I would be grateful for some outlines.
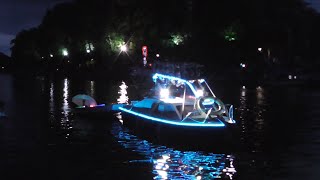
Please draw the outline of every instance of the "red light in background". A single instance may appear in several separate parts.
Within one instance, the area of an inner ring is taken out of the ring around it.
[[[147,50],[147,46],[143,46],[142,49],[142,55],[145,57],[147,57],[148,53]]]

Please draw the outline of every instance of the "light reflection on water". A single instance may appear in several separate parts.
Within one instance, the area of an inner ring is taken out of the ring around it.
[[[245,87],[243,87],[239,90],[241,91],[240,100],[240,105],[238,109],[239,114],[238,116],[240,121],[239,121],[241,124],[241,140],[244,141],[244,137],[247,130],[246,131],[246,126],[245,115],[248,109],[247,108],[247,102],[246,91],[247,91]]]
[[[70,119],[71,115],[71,109],[70,105],[71,101],[70,92],[70,81],[68,78],[64,78],[66,79],[63,79],[62,86],[59,86],[59,83],[52,81],[50,82],[49,93],[49,118],[51,129],[60,129],[60,133],[66,139],[68,139],[70,135],[70,129],[72,129],[72,124],[73,124]],[[59,98],[59,97],[62,97],[62,103]],[[57,121],[59,118],[59,124]]]
[[[49,97],[50,95],[49,104],[49,112],[54,112],[55,108],[54,110],[54,102],[55,104],[54,97],[54,84],[52,81],[50,84]]]
[[[69,101],[68,103],[69,93],[69,82],[67,78],[65,80],[64,78],[63,94],[63,104],[62,109],[64,117],[65,118],[61,119],[63,124],[65,123],[63,122],[67,122],[69,121],[68,114],[70,112]]]
[[[92,81],[88,81],[89,86],[88,90],[89,89],[88,95],[92,96],[90,97],[95,97],[95,82],[91,80]]]
[[[275,139],[269,134],[273,133],[275,119],[276,116],[268,117],[270,111],[277,115],[281,115],[286,118],[288,114],[275,110],[274,105],[282,101],[287,102],[292,99],[290,95],[284,96],[288,98],[281,100],[275,96],[276,90],[272,95],[270,89],[263,86],[252,88],[234,87],[238,88],[234,94],[226,91],[224,96],[232,96],[235,100],[230,102],[236,104],[235,117],[241,129],[241,143],[245,146],[243,154],[216,154],[208,152],[196,151],[182,151],[178,149],[169,148],[160,144],[153,144],[132,134],[119,123],[112,126],[112,135],[123,148],[144,156],[140,159],[124,153],[123,156],[128,156],[128,163],[136,167],[136,163],[146,163],[152,165],[152,169],[146,168],[141,168],[142,171],[147,171],[153,174],[154,179],[201,179],[223,178],[227,179],[236,178],[240,176],[244,179],[262,179],[267,174],[273,161],[278,162],[280,156],[267,156],[266,147],[270,149],[277,149],[279,153],[282,147],[277,146],[273,142]],[[55,133],[59,132],[64,138],[68,137],[69,141],[75,144],[79,140],[75,139],[77,135],[79,139],[85,135],[82,134],[73,135],[82,128],[83,132],[87,132],[91,123],[95,123],[91,119],[86,123],[86,127],[74,126],[74,125],[80,122],[77,118],[71,116],[71,100],[74,90],[74,82],[64,78],[63,83],[51,82],[49,86],[49,110],[55,117],[55,122],[50,122],[59,124]],[[118,84],[108,88],[113,89],[112,94],[102,93],[99,94],[99,90],[105,92],[103,88],[96,87],[100,82],[90,81],[84,81],[83,84],[87,93],[93,96],[100,95],[100,97],[107,96],[110,101],[115,102],[118,97]],[[302,128],[303,135],[317,130],[311,128],[320,128],[318,123],[314,124],[304,124],[308,127],[308,131],[303,131],[307,127]],[[299,167],[282,163],[281,169],[292,167],[292,172]],[[318,113],[318,106],[313,106],[305,110],[312,111],[313,114]],[[129,91],[128,96],[135,96],[134,91]],[[312,120],[316,117],[306,113]],[[269,144],[264,143],[267,141],[266,135],[270,140]],[[304,157],[298,156],[297,163]],[[318,105],[314,100],[310,105]],[[292,121],[296,121],[295,116],[291,116]],[[104,133],[109,133],[110,129],[105,129]],[[289,150],[289,154],[293,154],[294,150]],[[313,152],[312,156],[316,156],[317,152]],[[286,110],[290,111],[290,108],[285,106]],[[130,169],[129,165],[123,169]],[[302,151],[307,148],[301,147]],[[284,88],[284,93],[288,90]],[[73,126],[75,130],[70,130]],[[277,135],[281,135],[278,130]],[[296,139],[295,143],[300,143]],[[290,158],[286,160],[290,163]],[[89,166],[95,166],[94,163]],[[276,173],[277,169],[272,171]],[[121,114],[117,114],[120,118]],[[85,141],[81,143],[89,143]],[[73,88],[71,92],[70,88]]]
[[[235,158],[234,155],[224,154],[217,154],[198,151],[181,151],[163,146],[150,143],[146,140],[140,139],[135,135],[131,134],[129,130],[122,126],[123,122],[121,112],[115,114],[120,123],[114,123],[112,127],[112,133],[119,143],[124,147],[138,153],[147,159],[131,160],[130,163],[148,162],[153,164],[153,168],[152,172],[154,175],[154,179],[198,179],[196,180],[205,179],[217,179],[215,178],[233,179],[234,174],[237,172],[233,163]],[[122,90],[120,85],[120,97],[128,94]]]
[[[142,139],[140,139],[136,136],[130,133],[128,129],[125,128],[118,123],[114,123],[112,129],[112,133],[119,143],[125,148],[135,152],[145,157],[145,159],[132,160],[128,163],[151,163],[153,167],[152,173],[154,174],[154,179],[214,179],[216,178],[233,179],[233,177],[236,172],[236,168],[233,163],[234,159],[235,159],[234,155],[222,154],[217,154],[198,151],[182,151],[176,150],[172,148],[167,148],[166,146],[156,145]]]
[[[240,88],[240,92],[239,105],[238,111],[236,112],[240,120],[241,132],[241,138],[242,142],[251,145],[250,149],[253,152],[261,151],[262,147],[265,130],[265,112],[267,111],[268,105],[266,101],[265,88],[259,86],[254,89],[249,89],[244,87]]]
[[[254,148],[252,151],[256,152],[257,151],[262,151],[262,145],[264,140],[264,136],[263,135],[265,131],[265,123],[264,114],[263,114],[266,110],[265,94],[264,89],[260,86],[259,85],[256,89],[256,103],[253,108],[254,116],[254,127],[253,131],[255,132],[257,139],[256,137],[256,142],[253,143],[255,147]]]

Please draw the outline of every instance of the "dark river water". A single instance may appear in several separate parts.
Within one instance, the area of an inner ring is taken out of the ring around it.
[[[144,138],[122,126],[121,119],[115,115],[98,118],[82,117],[73,113],[72,97],[77,94],[84,93],[94,97],[98,103],[115,103],[119,97],[121,81],[95,80],[87,80],[79,78],[55,78],[0,75],[0,100],[5,104],[4,110],[9,117],[0,119],[0,163],[1,179],[28,179],[40,177],[44,179],[191,179],[241,179],[245,180],[258,179],[320,179],[320,88],[315,87],[311,88],[306,85],[279,85],[275,86],[257,85],[246,85],[230,82],[210,82],[212,90],[226,103],[233,104],[235,108],[234,116],[241,129],[240,138],[240,146],[225,152],[217,151],[214,147],[206,148],[199,150],[169,146]],[[138,85],[124,79],[128,86],[128,93],[129,101],[139,97],[140,90]]]

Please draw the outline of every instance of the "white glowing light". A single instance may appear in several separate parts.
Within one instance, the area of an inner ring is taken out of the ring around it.
[[[67,50],[65,48],[62,52],[63,56],[68,56],[69,54]]]
[[[161,179],[167,179],[167,172],[162,170],[157,170],[158,174],[163,178]]]
[[[166,161],[163,159],[157,159],[157,162],[158,164],[163,166]]]
[[[204,94],[203,90],[197,90],[197,96],[200,97],[204,95]]]
[[[156,57],[160,57],[160,55],[158,54],[156,54]]]
[[[143,57],[143,63],[145,67],[147,63],[146,57]]]
[[[125,84],[126,83],[122,81],[122,84],[118,87],[120,87],[120,91],[117,93],[121,95],[120,96],[117,100],[118,103],[123,104],[128,104],[128,101],[129,99],[127,95],[127,90],[125,90],[129,87]]]
[[[246,66],[246,64],[242,63],[240,63],[240,66],[243,68],[247,67]]]
[[[127,49],[126,45],[122,45],[120,48],[120,50],[126,52],[127,50]]]
[[[177,80],[178,82],[185,83],[190,87],[190,88],[195,95],[197,97],[198,97],[195,89],[191,83],[190,82],[183,79],[172,76],[165,75],[156,73],[157,74],[154,74],[152,78],[154,82],[155,82],[157,78],[162,79]],[[190,97],[193,98],[195,97]]]
[[[246,96],[246,91],[244,89],[241,93],[241,96],[244,96],[242,97]]]
[[[292,75],[288,75],[288,79],[292,80],[290,79],[292,79]]]
[[[89,53],[94,50],[94,47],[92,43],[86,43],[85,48],[87,53]]]
[[[157,165],[156,165],[155,169],[160,170],[162,167],[163,166],[159,164]]]
[[[53,57],[53,54],[50,54],[50,57]]]
[[[262,50],[262,48],[258,48],[258,51],[261,52]]]
[[[160,97],[163,98],[167,99],[169,96],[169,89],[161,89],[160,92]]]
[[[176,97],[174,98],[160,98],[161,101],[168,103],[173,103],[171,104],[178,103],[183,103],[184,101],[184,99],[180,97]]]
[[[170,156],[168,155],[162,155],[163,159],[166,160],[170,158]]]

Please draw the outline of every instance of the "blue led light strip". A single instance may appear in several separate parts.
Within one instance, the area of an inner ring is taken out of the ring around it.
[[[195,89],[192,85],[191,83],[186,80],[172,76],[164,75],[156,73],[157,74],[154,74],[152,78],[155,79],[159,77],[161,78],[165,78],[171,80],[175,80],[180,81],[187,84],[190,88],[194,94],[196,98],[200,97],[197,93]]]
[[[181,122],[176,122],[164,119],[162,119],[150,116],[143,114],[130,110],[129,110],[125,108],[119,107],[120,110],[143,118],[154,121],[168,124],[180,126],[200,127],[223,127],[226,125],[219,120],[219,123],[214,123],[210,124],[206,123],[189,123]]]

